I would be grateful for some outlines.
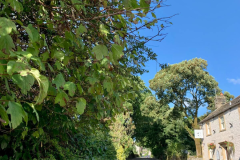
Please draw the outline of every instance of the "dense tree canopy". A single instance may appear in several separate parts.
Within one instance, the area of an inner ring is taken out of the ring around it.
[[[156,94],[162,103],[167,103],[165,104],[173,103],[174,107],[178,107],[182,113],[183,112],[185,117],[189,119],[192,125],[191,129],[199,129],[198,122],[198,112],[199,108],[207,105],[208,104],[212,104],[214,99],[216,90],[219,90],[218,84],[212,76],[206,71],[207,67],[207,61],[197,58],[188,61],[184,61],[180,63],[167,66],[161,70],[155,75],[154,79],[150,80],[150,88],[154,90]],[[201,155],[200,139],[195,139],[192,133],[188,127],[186,128],[193,139],[195,140],[197,155]]]
[[[163,104],[158,100],[152,96],[151,91],[142,85],[142,89],[140,93],[138,93],[138,97],[132,102],[134,110],[133,119],[134,123],[136,127],[134,137],[139,144],[147,148],[151,149],[153,155],[158,158],[163,159],[170,158],[176,155],[172,147],[174,143],[181,147],[176,149],[179,154],[183,156],[183,151],[188,150],[194,150],[194,141],[190,137],[184,126],[186,125],[190,126],[190,123],[182,118],[182,112],[179,111],[179,108],[170,108],[167,104]]]
[[[38,0],[34,1],[20,0],[1,0],[0,5],[0,117],[1,123],[0,134],[1,142],[0,155],[7,159],[16,159],[20,157],[24,159],[40,158],[45,159],[65,159],[99,157],[104,156],[100,145],[80,145],[88,143],[98,130],[101,135],[102,139],[110,134],[105,132],[118,115],[126,111],[131,111],[131,107],[123,104],[136,96],[134,92],[139,89],[134,75],[145,72],[143,68],[145,62],[150,59],[154,59],[156,55],[143,49],[145,43],[151,40],[162,40],[162,31],[169,23],[167,18],[157,18],[154,12],[163,5],[162,1],[136,0],[121,0],[117,1],[99,0]],[[152,37],[142,37],[137,33],[141,29],[149,29],[155,25],[160,26],[157,30],[156,35]],[[82,140],[81,136],[85,137],[86,141],[76,142]],[[112,146],[106,139],[106,146]],[[81,146],[93,146],[85,149]],[[99,142],[101,140],[97,139],[93,141]],[[98,152],[94,153],[96,148]]]

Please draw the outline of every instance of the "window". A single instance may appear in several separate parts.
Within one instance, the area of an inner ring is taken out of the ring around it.
[[[225,120],[223,115],[219,117],[220,128],[220,132],[221,131],[226,129],[225,124]]]
[[[206,124],[206,130],[207,136],[210,135],[211,135],[211,130],[210,123],[208,121]]]

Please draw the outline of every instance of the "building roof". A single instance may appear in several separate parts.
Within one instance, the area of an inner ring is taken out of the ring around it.
[[[229,102],[228,102],[211,113],[199,123],[202,123],[216,116],[217,116],[222,113],[226,111],[231,108],[235,107],[236,105],[240,104],[240,96],[237,97],[231,101]]]

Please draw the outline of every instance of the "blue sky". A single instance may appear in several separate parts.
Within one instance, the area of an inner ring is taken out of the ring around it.
[[[236,97],[240,95],[240,49],[240,0],[234,0],[227,1],[219,0],[221,1],[213,0],[209,1],[205,0],[169,0],[165,3],[172,6],[160,8],[155,14],[159,17],[170,16],[174,14],[179,14],[170,20],[174,24],[164,31],[169,35],[161,42],[151,42],[147,43],[148,47],[153,49],[154,52],[158,54],[158,63],[167,63],[171,64],[178,63],[184,60],[188,60],[196,57],[205,59],[208,63],[208,67],[207,71],[214,77],[219,84],[219,87],[224,91],[228,91]],[[156,62],[152,61],[146,64],[146,68],[150,72],[141,76],[147,86],[149,86],[148,81],[154,78],[156,71]],[[153,30],[141,30],[141,35],[147,36],[153,34]],[[206,108],[200,108],[199,116],[207,112]],[[157,70],[160,70],[159,66]]]

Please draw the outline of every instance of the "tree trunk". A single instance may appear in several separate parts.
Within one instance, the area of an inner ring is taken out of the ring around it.
[[[201,157],[202,155],[202,150],[201,143],[201,139],[195,139],[197,138],[194,139],[196,148],[196,153],[197,157]]]
[[[201,139],[196,139],[192,133],[191,134],[191,129],[189,129],[186,125],[185,128],[188,132],[191,138],[194,140],[196,149],[196,153],[197,157],[202,157],[202,150],[201,143]],[[197,116],[196,118],[195,116],[194,121],[192,124],[192,128],[195,129],[199,129],[199,127],[197,121]]]
[[[202,155],[202,154],[201,139],[197,138],[199,139],[194,138],[196,149],[196,153],[197,157],[201,157]],[[197,121],[197,117],[194,117],[194,123],[191,125],[193,125],[193,129],[199,129],[198,122]]]

